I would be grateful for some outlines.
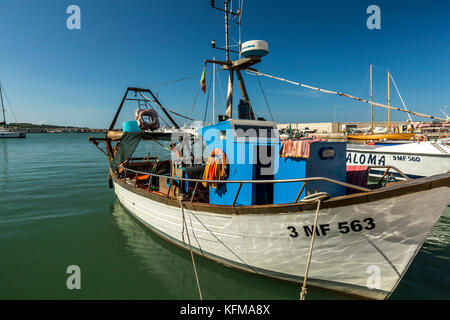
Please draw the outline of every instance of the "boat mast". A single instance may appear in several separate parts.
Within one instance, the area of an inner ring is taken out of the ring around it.
[[[215,124],[215,63],[213,63],[213,104],[212,112],[213,124]],[[215,61],[215,57],[213,57],[214,62]]]
[[[390,101],[391,103],[390,96],[390,73],[388,70],[387,76],[388,94],[388,108],[389,106],[390,108]],[[391,109],[389,108],[388,110],[388,132],[391,132]]]
[[[250,103],[240,70],[247,70],[258,71],[250,67],[255,64],[260,62],[261,58],[257,56],[248,57],[231,61],[229,54],[231,52],[239,54],[242,52],[229,49],[229,16],[241,16],[241,10],[239,9],[235,12],[229,10],[229,4],[231,0],[225,0],[223,9],[216,7],[213,0],[211,0],[210,3],[212,8],[225,12],[225,48],[216,47],[214,39],[211,43],[213,48],[226,51],[226,61],[209,60],[205,60],[205,63],[213,63],[220,64],[224,70],[228,70],[229,73],[228,82],[226,108],[226,118],[231,119],[232,117],[233,91],[233,82],[234,72],[236,72],[244,102]],[[250,105],[250,119],[255,120],[253,111]]]
[[[372,67],[372,63],[370,66],[370,84],[371,92],[370,96],[371,100],[370,105],[371,103],[371,123],[370,130],[373,135],[373,88]]]
[[[0,98],[2,106],[3,120],[3,121],[4,122],[0,123],[1,124],[3,124],[5,128],[7,127],[6,120],[4,104],[2,92],[1,83],[0,84]]]
[[[226,115],[228,118],[232,118],[232,114],[233,94],[233,70],[234,69],[230,68],[229,73],[228,83],[227,96],[227,100]],[[225,7],[225,42],[226,58],[226,62],[230,62],[229,55],[229,36],[228,32],[229,28],[229,18],[228,5],[230,1],[231,0],[225,0],[224,9]]]
[[[229,18],[228,5],[230,1],[231,0],[225,0],[225,5],[224,3],[225,11],[225,43],[226,57],[226,61],[228,62],[230,61],[229,56],[229,37],[228,33],[229,27]]]

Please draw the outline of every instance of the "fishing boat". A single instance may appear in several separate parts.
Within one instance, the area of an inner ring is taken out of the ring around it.
[[[418,178],[432,176],[432,175],[444,173],[450,170],[450,138],[429,141],[392,144],[369,145],[361,144],[347,144],[347,165],[367,166],[378,165],[394,166],[400,170],[410,178]],[[375,168],[369,172],[371,176],[384,176],[384,170]],[[391,172],[392,176],[400,179],[404,178],[397,172]]]
[[[225,1],[224,8],[219,9],[225,13],[225,60],[205,60],[205,64],[218,63],[228,74],[228,88],[226,110],[217,123],[202,126],[198,131],[199,138],[181,130],[172,114],[148,88],[128,87],[105,136],[101,138],[88,138],[98,147],[103,142],[109,165],[109,182],[122,206],[145,227],[167,241],[190,252],[200,297],[202,276],[196,272],[194,256],[200,256],[243,271],[302,284],[300,297],[305,298],[307,285],[319,287],[363,298],[386,299],[394,291],[427,237],[448,205],[450,198],[450,173],[446,172],[429,177],[372,187],[357,171],[348,172],[346,164],[346,143],[309,139],[281,139],[275,122],[256,118],[242,76],[243,71],[263,74],[253,68],[268,52],[267,42],[260,40],[245,42],[240,46],[241,59],[231,60],[228,42],[229,15],[238,16],[242,13],[229,10],[229,1]],[[163,159],[158,153],[144,158],[133,156],[138,144],[146,142],[170,145],[171,159]],[[122,123],[122,131],[115,127],[125,104],[141,99],[149,107],[137,107],[135,119]],[[238,81],[241,95],[237,114],[233,112],[233,80],[235,75]],[[174,129],[172,133],[157,131],[160,117],[166,117]],[[387,169],[402,172],[396,168],[378,165]]]
[[[21,131],[17,131],[9,130],[7,126],[5,111],[3,97],[3,93],[2,88],[0,83],[0,100],[2,107],[3,120],[0,124],[4,126],[0,128],[0,139],[3,138],[24,138],[26,137],[26,133]]]

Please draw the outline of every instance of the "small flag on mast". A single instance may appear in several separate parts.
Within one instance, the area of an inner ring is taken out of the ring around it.
[[[203,71],[200,82],[201,88],[202,89],[205,94],[206,92],[206,83],[205,70],[206,66],[205,64]]]

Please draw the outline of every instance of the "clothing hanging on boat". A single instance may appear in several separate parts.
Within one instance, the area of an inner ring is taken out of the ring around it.
[[[281,144],[280,153],[280,157],[305,158],[309,158],[310,144],[319,141],[326,141],[322,139],[313,139],[307,138],[309,139],[300,139],[296,140],[290,139],[282,140]]]

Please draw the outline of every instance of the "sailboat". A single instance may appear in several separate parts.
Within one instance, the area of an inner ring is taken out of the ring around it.
[[[391,110],[392,109],[388,108],[388,126],[386,132],[378,133],[374,131],[373,116],[373,88],[372,65],[370,65],[370,70],[371,100],[371,125],[368,133],[356,134],[347,134],[347,139],[354,140],[361,140],[366,141],[370,140],[374,141],[379,140],[409,140],[414,136],[414,132],[404,132],[400,133],[391,131]],[[390,73],[388,70],[388,105],[390,108]]]
[[[0,138],[23,138],[27,137],[25,132],[13,131],[7,129],[7,125],[5,111],[3,98],[3,94],[1,84],[0,85],[0,100],[2,108],[3,120],[3,122],[0,122],[0,125],[3,125],[3,127],[0,127]]]
[[[234,268],[256,274],[301,284],[301,299],[305,298],[307,286],[319,287],[363,298],[386,299],[396,288],[427,237],[446,208],[450,199],[450,172],[420,179],[403,181],[392,185],[376,186],[367,185],[367,181],[349,181],[346,166],[346,143],[317,140],[281,140],[275,122],[256,118],[242,76],[243,71],[257,71],[253,68],[269,52],[267,42],[260,40],[246,41],[240,47],[241,59],[231,60],[228,42],[229,15],[240,15],[242,11],[232,12],[226,0],[223,8],[217,8],[212,0],[212,6],[225,13],[225,60],[204,60],[209,64],[219,64],[228,74],[228,88],[225,114],[219,116],[219,122],[199,128],[198,132],[202,139],[191,148],[200,147],[204,157],[193,157],[194,152],[184,144],[196,139],[184,132],[176,132],[179,127],[172,114],[148,88],[128,87],[104,138],[89,138],[97,147],[104,142],[109,168],[109,182],[122,206],[143,226],[165,240],[190,252],[200,298],[202,277],[196,270],[194,257],[203,257]],[[150,108],[136,110],[136,126],[125,126],[126,130],[116,130],[116,125],[125,103],[135,102],[136,98],[151,102]],[[133,156],[139,143],[171,142],[171,159],[164,160],[158,153],[146,158]],[[158,132],[155,125],[159,117],[166,117],[175,129],[175,133]],[[242,97],[239,102],[237,114],[233,112],[233,77],[237,78]]]

